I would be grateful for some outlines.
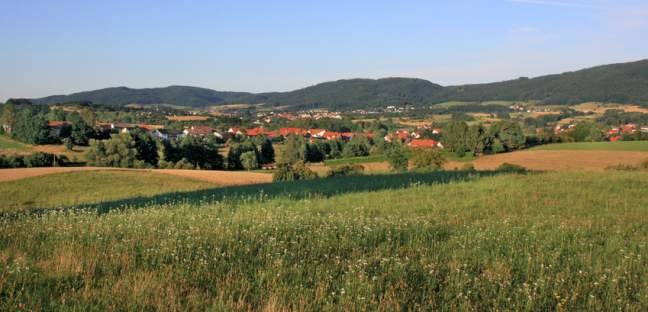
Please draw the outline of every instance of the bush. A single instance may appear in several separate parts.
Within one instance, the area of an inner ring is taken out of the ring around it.
[[[443,169],[443,165],[447,162],[446,158],[442,155],[438,149],[434,148],[430,149],[416,149],[413,154],[412,159],[413,168],[417,170],[428,171],[434,171]]]
[[[175,163],[174,168],[174,169],[178,169],[191,170],[195,169],[195,167],[188,159],[184,158],[181,159],[181,160]]]
[[[259,167],[259,163],[257,155],[258,154],[254,151],[251,151],[241,154],[240,159],[242,166],[245,170],[251,170],[258,169]]]
[[[497,169],[497,171],[503,172],[514,173],[526,173],[527,169],[522,166],[508,163],[502,163]]]
[[[23,156],[12,155],[6,156],[0,156],[0,168],[10,168],[33,167],[42,167],[63,166],[69,162],[67,157],[60,155],[56,156],[53,154],[38,152],[29,155]]]
[[[642,169],[648,169],[648,159],[647,159],[638,166]]]
[[[339,166],[333,167],[328,170],[327,175],[329,177],[338,176],[342,176],[359,175],[363,173],[365,168],[361,165],[357,164],[347,164]]]
[[[317,178],[317,174],[308,168],[302,160],[293,164],[287,163],[283,163],[278,165],[277,171],[273,174],[273,181],[284,181],[307,180],[311,180]]]
[[[408,158],[404,148],[398,145],[393,145],[395,146],[390,147],[386,152],[387,159],[391,169],[394,171],[402,172],[407,171],[408,167]]]

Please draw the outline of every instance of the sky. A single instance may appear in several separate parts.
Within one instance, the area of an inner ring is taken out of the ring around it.
[[[14,96],[31,98],[120,86],[140,88],[188,85],[221,90],[259,92],[292,90],[326,81],[351,78],[411,77],[420,78],[444,85],[490,82],[564,72],[602,64],[648,59],[648,0],[461,0],[445,1],[345,0],[201,1],[127,0],[94,1],[78,0],[0,0],[0,102]]]

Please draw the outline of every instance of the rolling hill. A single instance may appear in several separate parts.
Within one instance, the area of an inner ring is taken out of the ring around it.
[[[518,100],[533,100],[555,104],[574,104],[591,101],[626,103],[648,105],[648,59],[634,62],[606,65],[570,72],[533,78],[522,78],[502,82],[444,87],[422,79],[408,78],[351,79],[326,82],[289,92],[254,93],[242,92],[224,92],[203,88],[183,86],[172,86],[163,88],[133,89],[124,87],[110,88],[67,95],[52,96],[33,100],[37,104],[48,104],[85,101],[110,105],[143,104],[170,104],[195,107],[232,103],[267,104],[286,107],[290,109],[317,108],[339,109],[371,108],[408,103],[414,105],[428,105],[453,100],[463,101]]]

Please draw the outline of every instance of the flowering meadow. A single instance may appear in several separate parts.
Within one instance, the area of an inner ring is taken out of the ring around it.
[[[184,199],[178,197],[145,205],[127,204],[119,209],[98,210],[94,208],[57,210],[41,213],[4,214],[0,219],[0,310],[165,310],[314,310],[389,311],[400,310],[545,310],[640,311],[648,310],[648,177],[647,173],[610,171],[487,175],[428,183],[410,183],[401,187],[360,188],[361,178],[282,183],[254,195]],[[274,191],[305,187],[310,191],[297,196]],[[322,192],[317,183],[330,190],[332,180],[341,193]],[[387,182],[393,176],[385,175],[379,178]],[[262,186],[247,186],[250,191]]]

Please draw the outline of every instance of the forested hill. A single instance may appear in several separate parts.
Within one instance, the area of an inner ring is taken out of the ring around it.
[[[123,87],[116,87],[84,92],[76,93],[69,95],[58,95],[32,100],[37,104],[51,104],[73,102],[90,101],[97,104],[116,105],[139,104],[171,104],[183,106],[192,106],[196,107],[210,105],[246,102],[255,97],[253,94],[244,92],[225,92],[202,88],[186,86],[169,86],[171,87],[157,88],[135,89]]]
[[[133,104],[170,104],[194,107],[232,103],[267,104],[286,107],[290,109],[317,108],[339,109],[372,108],[408,103],[416,106],[433,104],[451,100],[468,101],[509,100],[535,100],[555,104],[573,104],[592,101],[627,103],[648,105],[648,60],[600,66],[573,72],[544,76],[530,79],[524,78],[494,83],[443,87],[425,80],[408,78],[360,79],[341,80],[322,83],[294,91],[253,94],[245,92],[222,92],[209,89],[183,86],[173,86],[164,88],[134,89],[122,87],[77,93],[65,96],[53,96],[32,100],[36,103],[47,104],[88,101],[99,104],[118,105]]]
[[[547,103],[566,104],[574,104],[592,101],[627,103],[639,103],[648,104],[648,60],[633,62],[600,66],[577,71],[554,75],[543,76],[531,79],[522,78],[515,80],[493,83],[446,87],[439,99],[444,100],[464,100],[468,101],[491,100],[539,100]]]

